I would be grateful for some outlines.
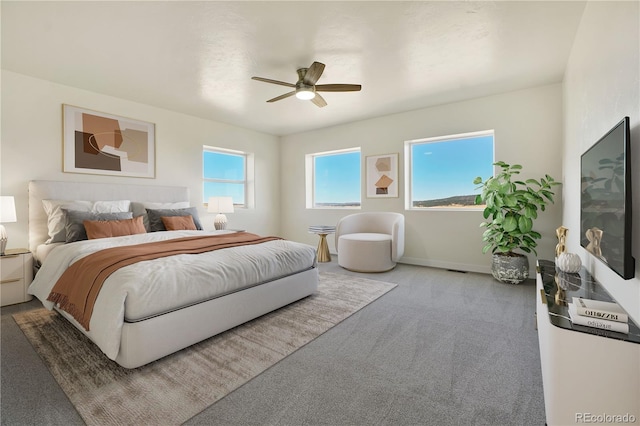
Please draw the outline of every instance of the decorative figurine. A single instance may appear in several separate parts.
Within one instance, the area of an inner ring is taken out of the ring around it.
[[[602,253],[600,244],[602,239],[603,234],[603,230],[596,227],[587,230],[585,234],[589,242],[588,246],[586,248],[587,251],[591,252],[594,256],[602,258]]]
[[[556,246],[555,251],[555,256],[556,258],[562,253],[566,252],[566,237],[569,229],[563,226],[561,226],[556,229],[556,234],[559,242]]]
[[[561,226],[556,229],[556,233],[558,240],[555,250],[555,261],[556,265],[562,272],[575,273],[579,272],[582,265],[580,257],[576,254],[566,252],[566,239],[568,231],[568,228]]]

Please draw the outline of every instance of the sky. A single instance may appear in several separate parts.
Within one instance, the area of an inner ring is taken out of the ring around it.
[[[478,175],[485,179],[493,175],[493,135],[461,139],[411,144],[413,162],[412,173],[412,201],[430,200],[478,193],[473,182]],[[360,204],[364,191],[362,183],[363,175],[361,167],[363,163],[360,151],[315,156],[315,171],[314,194],[316,204],[337,203],[353,203]],[[204,156],[204,169],[205,177],[230,180],[242,180],[244,171],[244,156],[205,151]],[[244,184],[239,184],[206,182],[204,189],[204,202],[211,196],[232,196],[235,204],[244,204]],[[400,185],[404,185],[403,176],[399,176]]]
[[[413,189],[413,201],[431,200],[460,195],[478,194],[473,181],[478,175],[485,179],[493,175],[494,154],[493,149],[493,135],[461,139],[454,142],[450,140],[412,144],[413,163],[412,172]],[[351,153],[347,154],[337,154],[315,157],[316,176],[315,189],[315,203],[343,203],[360,201],[362,188],[361,157],[360,153]],[[403,176],[399,176],[400,184],[404,185]]]
[[[205,178],[209,178],[229,180],[244,180],[245,156],[208,151],[204,151],[203,158],[203,172]],[[207,204],[209,197],[217,196],[231,196],[235,205],[244,205],[245,201],[244,191],[245,187],[244,183],[230,183],[204,182],[204,188],[203,201]]]
[[[315,156],[315,167],[314,198],[316,204],[329,203],[360,203],[361,197],[360,193],[361,189],[361,156],[360,152],[352,152],[329,155]]]
[[[493,145],[493,136],[482,136],[472,138],[460,139],[454,142],[450,140],[417,144],[412,145],[413,166],[412,171],[412,192],[414,201],[439,199],[459,195],[477,194],[473,181],[478,175],[484,179],[493,176],[493,165],[494,160]]]

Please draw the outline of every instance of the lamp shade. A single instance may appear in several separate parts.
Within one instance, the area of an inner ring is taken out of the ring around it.
[[[208,201],[208,212],[215,213],[234,213],[233,201],[233,197],[210,197]]]
[[[0,222],[6,223],[11,222],[17,222],[17,218],[16,213],[14,197],[12,196],[0,196]]]

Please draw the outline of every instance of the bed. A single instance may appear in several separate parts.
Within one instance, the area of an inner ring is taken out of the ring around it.
[[[308,245],[280,239],[253,245],[229,248],[193,255],[178,255],[136,263],[119,269],[107,278],[97,297],[88,331],[69,314],[47,299],[50,289],[68,266],[92,253],[108,248],[212,234],[228,234],[234,231],[163,231],[71,242],[45,242],[51,239],[49,217],[43,206],[43,200],[85,200],[91,202],[131,201],[130,209],[135,212],[142,206],[188,206],[189,192],[187,187],[140,185],[117,185],[98,183],[50,181],[31,181],[29,185],[29,245],[39,269],[29,289],[48,309],[55,309],[86,335],[111,359],[126,368],[137,368],[262,315],[311,295],[317,290],[318,278],[315,249]]]

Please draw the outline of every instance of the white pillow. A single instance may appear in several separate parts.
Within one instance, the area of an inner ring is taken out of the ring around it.
[[[65,215],[62,209],[99,213],[128,212],[131,204],[129,200],[101,201],[63,200],[42,200],[43,206],[48,218],[48,233],[50,238],[46,242],[46,244],[57,242],[66,242],[65,219]]]
[[[142,202],[141,204],[147,209],[171,209],[186,208],[190,207],[189,205],[189,201],[185,201],[181,202],[170,202],[166,203],[156,202]]]

